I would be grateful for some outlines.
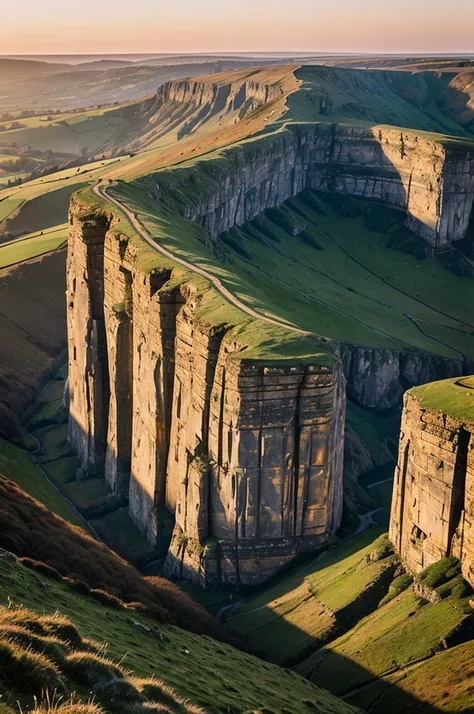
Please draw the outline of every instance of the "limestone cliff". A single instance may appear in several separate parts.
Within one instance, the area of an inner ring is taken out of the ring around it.
[[[285,111],[284,94],[290,89],[295,89],[297,84],[290,67],[281,67],[278,71],[247,69],[237,71],[170,81],[159,87],[155,96],[145,100],[139,105],[117,111],[118,115],[129,116],[134,111],[134,118],[131,134],[135,137],[127,148],[137,149],[175,141],[203,131],[208,133],[211,128],[233,127],[242,120],[262,108],[268,118],[273,121]],[[283,100],[277,103],[278,98]]]
[[[387,127],[373,128],[351,127],[334,124],[291,125],[271,136],[254,140],[241,147],[226,152],[223,160],[200,165],[207,180],[202,190],[190,196],[181,209],[185,216],[201,224],[214,236],[236,224],[240,225],[252,219],[267,208],[277,206],[307,187],[322,191],[379,200],[406,211],[408,227],[434,247],[438,248],[464,238],[468,229],[474,195],[474,151],[428,138],[424,134]],[[187,182],[188,178],[185,169],[176,171],[176,187]]]
[[[471,404],[474,384],[472,377],[431,384],[406,392],[401,429],[399,456],[395,477],[390,526],[390,538],[410,570],[417,572],[450,554],[461,560],[463,576],[474,586],[474,417]]]
[[[199,583],[261,583],[300,552],[323,547],[340,524],[342,504],[342,463],[345,404],[345,382],[337,355],[279,362],[245,356],[247,342],[227,321],[211,323],[201,315],[202,290],[191,280],[183,280],[173,268],[160,266],[159,256],[153,253],[154,267],[144,268],[138,243],[117,231],[114,217],[101,211],[92,212],[76,198],[72,204],[68,259],[68,319],[70,411],[70,436],[86,474],[104,474],[112,490],[128,496],[131,517],[153,545],[160,538],[164,508],[175,515],[176,525],[166,563],[166,572],[195,580]]]

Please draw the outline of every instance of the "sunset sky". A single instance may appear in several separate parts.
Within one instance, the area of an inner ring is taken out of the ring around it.
[[[0,31],[0,54],[109,53],[156,52],[257,51],[432,52],[474,52],[474,0],[312,0],[78,0],[23,0],[19,3],[2,0]]]

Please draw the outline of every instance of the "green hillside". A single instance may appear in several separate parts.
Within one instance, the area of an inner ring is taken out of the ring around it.
[[[472,652],[471,631],[472,626],[471,589],[462,579],[458,562],[451,558],[427,569],[418,578],[432,585],[442,600],[433,604],[415,595],[411,586],[412,578],[406,575],[391,552],[385,535],[374,540],[374,529],[339,544],[311,563],[296,569],[266,589],[225,613],[227,625],[244,636],[256,650],[272,661],[289,665],[305,677],[368,711],[383,714],[389,704],[389,711],[432,712],[427,703],[443,704],[443,711],[469,712],[474,699],[468,682],[474,668],[465,653],[458,661],[456,653]],[[457,676],[450,679],[446,673],[435,690],[422,690],[430,671],[440,671],[439,657],[457,663]]]
[[[474,405],[473,401],[474,389],[474,377],[466,377],[429,383],[413,389],[411,393],[425,408],[438,410],[454,418],[470,423],[474,423]]]
[[[248,225],[233,229],[213,242],[209,241],[205,230],[178,215],[178,206],[161,202],[159,210],[149,196],[147,179],[131,184],[120,183],[110,191],[137,213],[149,233],[175,254],[214,274],[246,304],[266,315],[275,317],[297,327],[342,342],[368,346],[416,349],[449,357],[474,356],[473,320],[470,307],[474,298],[474,282],[469,276],[459,276],[446,269],[436,261],[416,253],[420,240],[403,227],[404,213],[368,201],[343,198],[333,199],[307,191],[284,203],[280,209],[270,209]],[[219,180],[219,171],[213,176],[211,166],[198,164],[182,173],[153,175],[153,182],[162,182],[162,191],[173,195],[174,183],[181,203],[186,200],[186,186],[200,189]]]
[[[74,701],[88,702],[92,696],[96,706],[106,713],[163,711],[184,714],[260,713],[287,714],[349,714],[357,711],[294,673],[287,672],[210,638],[192,634],[109,599],[111,604],[80,593],[64,583],[28,569],[0,550],[0,642],[0,692],[13,711],[17,711],[18,702],[23,706],[32,706],[34,694],[40,699],[48,695],[66,697],[74,691]],[[45,603],[45,587],[49,597]]]

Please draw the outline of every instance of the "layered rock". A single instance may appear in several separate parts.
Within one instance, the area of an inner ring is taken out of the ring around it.
[[[471,216],[474,194],[474,151],[440,143],[413,132],[386,127],[378,128],[351,127],[334,124],[319,123],[308,125],[290,125],[285,131],[251,142],[237,150],[228,152],[224,161],[201,167],[207,178],[206,189],[198,198],[190,197],[183,209],[184,215],[202,225],[214,236],[236,225],[242,225],[270,207],[274,207],[308,187],[317,190],[382,201],[406,211],[408,227],[434,247],[439,248],[465,237]]]
[[[409,569],[416,573],[448,555],[454,555],[461,561],[463,575],[474,586],[474,420],[470,419],[467,410],[465,418],[453,413],[451,408],[433,408],[415,388],[405,395],[400,441],[399,458],[395,474],[390,526],[390,538]],[[463,380],[452,381],[452,389],[460,400],[460,408],[472,395],[472,387],[462,384]]]
[[[217,357],[212,383],[203,378],[181,401],[180,422],[175,426],[182,436],[175,454],[170,456],[168,470],[168,508],[176,507],[176,527],[165,569],[167,574],[193,578],[196,582],[257,583],[272,575],[299,552],[320,548],[340,524],[342,497],[342,460],[344,409],[344,379],[340,369],[329,370],[317,365],[286,367],[266,367],[262,364],[246,364],[232,356],[232,347],[224,339]],[[205,407],[210,408],[208,438],[203,454],[199,426]],[[198,351],[204,344],[198,335]],[[177,401],[185,391],[181,389],[176,395]],[[211,401],[202,398],[207,391]]]
[[[159,541],[163,524],[163,508],[175,515],[176,526],[166,563],[166,572],[195,580],[198,584],[261,583],[302,551],[325,546],[340,523],[342,504],[342,461],[345,406],[345,383],[339,358],[323,362],[317,357],[307,365],[285,361],[279,367],[261,360],[244,360],[246,346],[227,324],[211,325],[198,316],[200,295],[191,283],[176,283],[169,269],[142,270],[136,243],[115,232],[111,217],[100,213],[84,218],[84,207],[76,201],[72,205],[68,265],[68,301],[70,438],[79,455],[85,475],[104,474],[112,490],[128,498],[131,518],[154,546]]]
[[[167,82],[158,89],[153,106],[156,112],[164,106],[169,113],[175,104],[185,107],[188,112],[192,108],[207,108],[210,113],[227,112],[239,109],[251,100],[254,109],[260,104],[266,103],[281,96],[284,92],[277,83],[270,84],[259,79],[248,79],[254,72],[245,71],[241,80],[238,73],[234,73],[234,77],[230,76],[230,81],[223,81],[221,77],[217,78],[213,81],[213,77],[203,77],[199,79],[189,79],[175,80]],[[156,122],[157,118],[153,117],[152,122]]]

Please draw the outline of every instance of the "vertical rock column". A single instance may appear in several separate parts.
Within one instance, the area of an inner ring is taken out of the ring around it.
[[[410,391],[406,393],[404,402],[398,463],[396,467],[390,526],[390,538],[411,571],[418,572],[448,555],[454,555],[462,561],[466,576],[473,583],[473,551],[474,539],[472,525],[474,518],[474,470],[472,426],[464,424],[439,410],[424,408]]]
[[[67,318],[69,361],[70,415],[69,433],[71,442],[79,457],[84,472],[89,475],[102,474],[104,469],[107,435],[109,392],[109,383],[104,313],[103,273],[104,269],[104,242],[109,220],[103,215],[97,214],[92,218],[81,218],[82,206],[73,202],[71,207],[68,248],[67,281]]]
[[[169,279],[170,271],[162,271],[149,274],[137,273],[133,285],[133,413],[132,422],[133,438],[131,460],[131,475],[129,495],[129,505],[131,518],[153,546],[157,544],[164,521],[159,512],[165,505],[166,475],[166,463],[170,440],[170,422],[172,410],[173,388],[175,364],[174,344],[176,329],[176,315],[181,308],[183,300],[178,290],[163,293],[159,290]]]
[[[196,307],[193,294],[188,292],[185,304],[177,317],[176,344],[176,364],[173,397],[171,428],[166,484],[166,501],[168,509],[175,514],[176,526],[190,538],[202,543],[209,533],[209,415],[215,370],[222,338],[225,332],[224,328],[201,325],[195,320],[194,314]]]
[[[132,420],[132,328],[133,312],[132,297],[133,267],[127,260],[126,251],[127,243],[125,238],[119,239],[112,234],[107,234],[105,239],[104,258],[104,309],[106,329],[110,386],[110,393],[105,470],[105,477],[112,491],[122,496],[128,496],[131,462]]]
[[[208,456],[201,460],[187,452],[189,461],[177,467],[177,473],[186,474],[187,499],[177,495],[176,526],[166,565],[166,572],[190,579],[202,585],[221,583],[258,583],[264,581],[292,559],[300,549],[314,550],[324,545],[340,523],[342,504],[342,458],[345,405],[344,384],[340,363],[336,360],[334,367],[308,366],[271,367],[260,363],[245,363],[238,357],[239,346],[225,337],[220,346],[210,397]],[[184,503],[188,511],[183,519],[180,509]],[[183,428],[181,438],[190,443]],[[193,387],[185,393],[197,394]]]
[[[474,426],[471,425],[466,429],[469,433],[470,437],[466,449],[466,459],[465,490],[463,496],[463,509],[460,516],[459,522],[453,542],[453,554],[460,559],[464,578],[474,587]]]

